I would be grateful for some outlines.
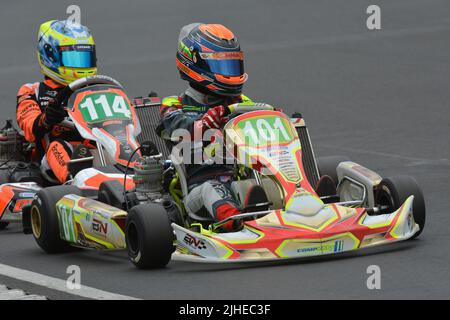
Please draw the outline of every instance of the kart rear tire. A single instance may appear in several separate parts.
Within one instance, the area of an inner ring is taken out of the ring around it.
[[[0,221],[0,230],[3,230],[7,228],[9,224],[9,222],[5,221]]]
[[[1,169],[0,172],[0,185],[2,185],[10,182],[10,174],[9,170]],[[7,228],[9,224],[9,222],[7,221],[0,221],[0,230],[3,230]]]
[[[399,208],[409,196],[414,195],[413,208],[413,215],[415,222],[419,225],[420,229],[411,239],[418,237],[422,232],[425,226],[426,214],[425,202],[422,191],[416,180],[409,176],[393,176],[382,180],[377,189],[375,201],[376,205],[389,205],[389,212],[393,212]]]
[[[64,195],[71,194],[81,195],[81,190],[74,186],[65,185],[61,186],[55,186],[42,189],[37,192],[35,198],[32,202],[30,211],[31,217],[31,222],[33,235],[38,245],[46,252],[50,254],[67,252],[73,250],[69,243],[61,239],[60,232],[59,222],[56,209],[56,204]]]
[[[10,182],[10,174],[9,170],[3,169],[1,169],[0,172],[0,185],[2,185]],[[7,221],[0,221],[0,230],[3,230],[7,228],[10,223]]]
[[[127,217],[125,235],[128,254],[129,258],[136,267],[142,269],[146,269],[163,268],[168,264],[174,251],[174,234],[171,226],[170,221],[165,209],[160,205],[152,203],[145,203],[134,207],[130,210]]]
[[[318,157],[316,160],[320,176],[328,176],[332,179],[335,184],[336,188],[339,182],[337,172],[337,167],[341,162],[350,161],[349,157],[343,156],[328,156],[326,157]]]

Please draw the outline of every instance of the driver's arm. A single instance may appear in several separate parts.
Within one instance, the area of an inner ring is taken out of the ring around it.
[[[34,142],[37,138],[43,136],[40,132],[44,131],[38,127],[40,117],[41,119],[42,112],[37,102],[36,97],[36,90],[39,86],[39,82],[34,84],[26,84],[21,87],[18,92],[17,96],[17,100],[16,117],[19,127],[23,130],[26,140],[30,142]]]
[[[160,109],[161,121],[166,134],[169,136],[171,136],[173,132],[178,129],[183,129],[187,130],[192,134],[193,130],[194,120],[193,118],[185,114],[182,110],[182,105],[178,98],[179,97],[167,97],[162,100],[162,104]]]
[[[41,138],[52,129],[54,125],[64,120],[65,112],[51,100],[46,108],[43,113],[37,101],[36,92],[39,86],[39,82],[34,84],[24,84],[19,90],[17,96],[17,103],[16,116],[19,127],[23,130],[26,141],[33,142]]]

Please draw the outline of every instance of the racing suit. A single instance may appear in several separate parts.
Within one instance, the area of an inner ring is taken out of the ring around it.
[[[188,194],[184,200],[187,210],[201,216],[210,216],[214,221],[219,221],[239,213],[239,205],[233,197],[230,189],[233,173],[233,166],[224,164],[207,164],[193,164],[185,165],[187,174]],[[194,126],[194,122],[200,119],[209,109],[220,105],[227,106],[234,103],[245,102],[252,102],[246,95],[241,95],[235,98],[224,97],[202,93],[190,86],[181,96],[170,96],[163,99],[160,111],[161,115],[161,126],[166,136],[171,136],[176,129],[186,129],[193,137]],[[232,221],[224,225],[224,228],[229,230],[235,227]]]
[[[45,120],[45,110],[64,86],[48,78],[42,82],[30,83],[22,85],[17,94],[17,105],[16,114],[18,125],[23,130],[26,141],[35,143],[37,156],[45,170],[52,170],[56,178],[62,183],[66,181],[69,173],[67,163],[71,158],[73,146],[83,141],[77,130],[73,130],[59,125],[48,126]]]

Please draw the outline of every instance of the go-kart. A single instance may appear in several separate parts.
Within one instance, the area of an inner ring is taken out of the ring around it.
[[[240,104],[230,106],[230,119],[221,131],[225,143],[217,148],[217,143],[210,143],[205,149],[210,158],[224,147],[227,161],[232,161],[233,171],[231,186],[235,197],[242,205],[241,214],[219,221],[214,221],[208,216],[189,211],[184,202],[188,189],[185,165],[177,152],[160,150],[151,143],[144,143],[130,152],[125,171],[119,179],[107,179],[100,182],[97,195],[85,195],[83,189],[89,169],[80,170],[70,185],[48,187],[39,191],[30,205],[25,208],[31,219],[24,219],[24,229],[32,232],[39,246],[49,253],[68,251],[72,247],[93,248],[103,250],[126,249],[133,264],[140,268],[164,267],[171,259],[211,263],[245,262],[290,259],[337,253],[415,238],[422,232],[425,222],[425,206],[422,192],[413,178],[402,176],[383,179],[373,171],[341,157],[315,158],[304,119],[297,113],[291,118],[267,105],[261,104],[249,105]],[[92,118],[92,114],[98,114],[103,106],[98,103],[87,105],[85,100],[99,101],[99,94],[109,93],[112,88],[94,86],[72,90],[68,105],[69,111],[81,133],[92,139],[98,125]],[[256,185],[263,189],[266,196],[263,202],[247,205],[245,200],[250,189]],[[223,225],[231,220],[239,220],[243,228],[234,232],[224,232]],[[100,142],[106,146],[112,137],[105,138]],[[166,137],[170,141],[174,142],[181,137]],[[127,137],[131,139],[135,131],[130,130]],[[122,96],[117,90],[113,95]],[[140,148],[141,154],[134,158]],[[125,182],[130,179],[129,187]]]
[[[4,229],[12,222],[21,222],[22,212],[22,207],[30,203],[36,191],[40,189],[42,184],[41,174],[39,170],[39,166],[31,161],[31,152],[30,144],[26,143],[23,136],[19,130],[15,128],[12,120],[7,120],[6,125],[0,131],[0,226],[0,230]]]
[[[58,104],[67,109],[69,117],[59,124],[59,130],[77,130],[83,138],[90,141],[91,148],[81,144],[74,148],[72,159],[68,163],[70,174],[70,178],[65,187],[75,186],[83,190],[84,194],[96,194],[101,183],[105,180],[122,180],[125,166],[129,160],[129,156],[139,145],[135,138],[142,131],[134,108],[118,82],[110,77],[100,75],[77,80],[60,92],[55,98]],[[60,184],[48,166],[41,165],[36,158],[35,145],[25,141],[21,132],[9,120],[4,128],[0,132],[0,159],[7,159],[0,164],[0,229],[5,228],[10,222],[22,222],[23,210],[27,208],[37,192],[41,188]],[[73,91],[77,91],[77,101],[72,100],[67,108],[67,98],[72,95]],[[70,108],[73,104],[77,108]],[[95,105],[101,106],[95,109]],[[128,184],[132,183],[129,178]]]

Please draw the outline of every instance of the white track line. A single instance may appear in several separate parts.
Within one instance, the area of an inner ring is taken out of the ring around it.
[[[91,299],[102,300],[140,300],[137,298],[113,293],[82,285],[80,289],[71,289],[67,288],[65,280],[60,279],[29,271],[2,264],[0,264],[0,275],[41,286],[69,294]]]

